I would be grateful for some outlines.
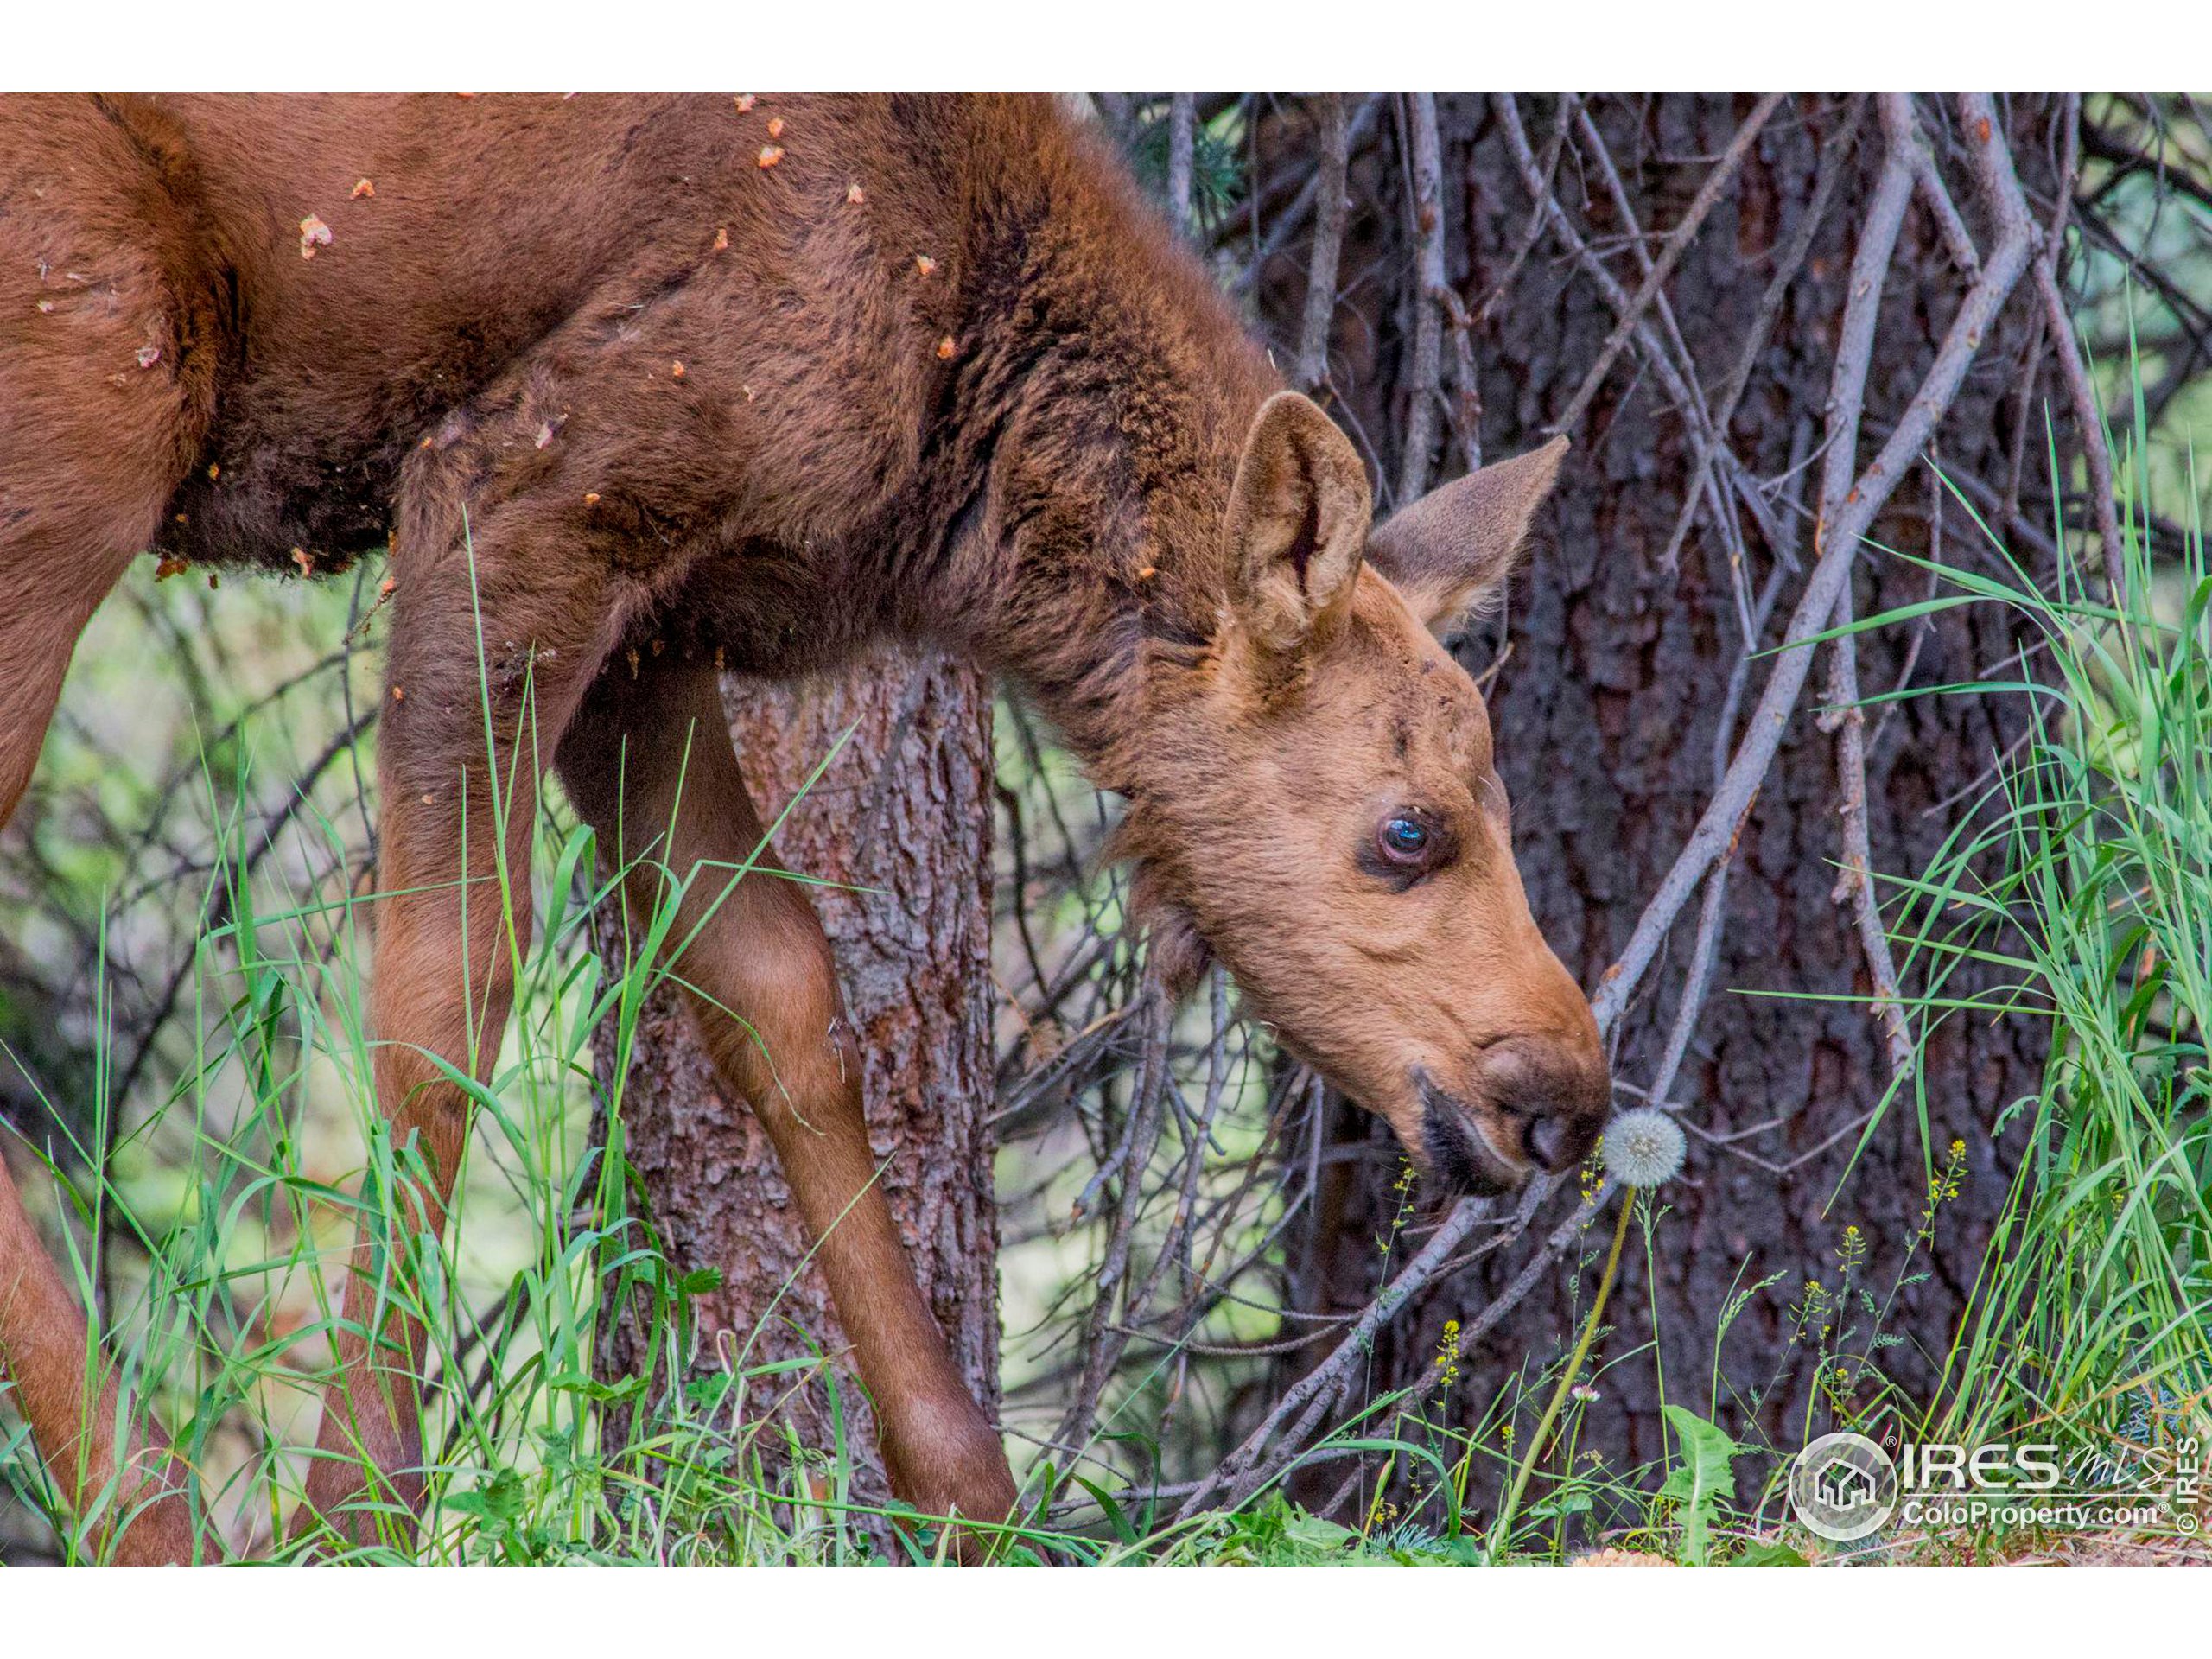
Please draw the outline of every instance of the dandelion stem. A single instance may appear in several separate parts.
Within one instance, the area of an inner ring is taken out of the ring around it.
[[[1634,1201],[1633,1190],[1624,1192],[1614,1236],[1597,1293],[1577,1344],[1531,1438],[1491,1532],[1487,1553],[1495,1562],[1510,1541],[1512,1523],[1534,1467],[1566,1398],[1588,1354],[1618,1270]]]

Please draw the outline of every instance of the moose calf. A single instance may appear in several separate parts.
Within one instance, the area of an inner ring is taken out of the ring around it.
[[[1423,1168],[1459,1188],[1498,1192],[1586,1154],[1609,1107],[1608,1074],[1588,1005],[1533,924],[1516,871],[1483,698],[1438,639],[1503,583],[1564,441],[1451,483],[1372,529],[1363,466],[1345,436],[1281,378],[1100,146],[1045,100],[994,98],[187,98],[0,99],[0,823],[24,791],[79,632],[134,557],[320,574],[388,545],[391,594],[372,1014],[379,1108],[430,1173],[395,1224],[437,1232],[467,1129],[467,1100],[438,1064],[487,1075],[529,927],[527,885],[489,879],[525,859],[541,755],[609,855],[631,852],[630,903],[660,903],[664,868],[690,881],[674,932],[699,1034],[730,1085],[761,1116],[810,1226],[901,1496],[925,1511],[998,1522],[1017,1496],[998,1435],[964,1389],[912,1277],[874,1173],[830,951],[799,883],[722,878],[763,836],[717,698],[716,667],[800,676],[889,635],[968,653],[1025,687],[1127,814],[1119,836],[1158,965],[1183,983],[1215,955],[1285,1045],[1387,1121]],[[187,1478],[157,1440],[118,1445],[112,1400],[86,1402],[86,1325],[0,1167],[0,1361],[63,1491],[80,1505],[107,1497],[110,1548],[124,1560],[189,1560],[201,1545]],[[411,1507],[423,1492],[416,1399],[421,1333],[403,1316],[367,1332],[376,1242],[353,1252],[341,1376],[327,1398],[308,1510],[359,1535],[365,1476]]]

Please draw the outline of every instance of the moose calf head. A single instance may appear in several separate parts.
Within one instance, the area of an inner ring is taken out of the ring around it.
[[[1495,1193],[1521,1185],[1533,1165],[1560,1171],[1587,1155],[1609,1109],[1609,1075],[1590,1006],[1535,925],[1512,856],[1508,799],[1494,766],[1491,728],[1479,690],[1439,641],[1503,583],[1532,513],[1553,485],[1566,441],[1479,471],[1423,497],[1373,531],[1363,468],[1347,439],[1311,401],[1282,392],[1259,412],[1238,468],[1227,514],[1228,596],[1209,648],[1194,664],[1166,666],[1152,679],[1151,774],[1133,803],[1124,848],[1139,857],[1139,897],[1171,976],[1212,949],[1289,1049],[1384,1118],[1423,1169],[1461,1189]]]

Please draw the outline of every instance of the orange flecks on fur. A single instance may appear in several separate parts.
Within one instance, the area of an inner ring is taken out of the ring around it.
[[[163,556],[157,564],[156,576],[157,582],[165,581],[188,569],[188,563],[181,557]]]
[[[766,130],[769,137],[772,139],[780,137],[785,129],[785,120],[779,116],[771,118],[767,124]]]
[[[405,695],[403,688],[395,684],[391,689],[391,696],[392,701],[396,702],[404,702]]]
[[[917,254],[915,257],[915,265],[918,274],[925,278],[932,275],[938,268],[938,262],[933,258],[925,254]]]
[[[601,498],[597,492],[587,492],[583,497],[583,505],[588,508],[596,505]]]
[[[762,148],[758,156],[758,166],[763,169],[773,168],[782,160],[785,152],[781,147],[772,144]]]
[[[304,259],[313,259],[319,247],[330,245],[333,239],[331,228],[316,215],[310,213],[299,220],[301,256]]]
[[[364,198],[373,198],[376,193],[372,182],[366,177],[362,177],[357,181],[351,192],[349,199],[357,200]]]
[[[421,797],[421,804],[427,806],[435,804],[435,794],[426,793]]]
[[[213,481],[219,479],[220,474],[220,468],[219,464],[211,463],[207,469],[207,475],[210,481]]]
[[[174,515],[174,521],[180,525],[188,524],[188,515],[181,512]]]
[[[683,379],[685,375],[685,366],[681,360],[672,362],[671,372],[671,378],[679,380]]]
[[[937,355],[940,359],[948,360],[954,357],[957,350],[956,341],[951,335],[946,335],[939,342],[937,347]]]
[[[750,112],[757,101],[756,95],[748,93],[734,95],[734,103],[738,113]]]
[[[378,600],[388,599],[397,588],[397,579],[388,576],[380,582],[378,588]]]
[[[290,558],[303,576],[311,576],[314,573],[315,563],[313,555],[302,548],[296,546],[290,550]]]
[[[861,186],[856,181],[849,182],[845,198],[848,205],[862,205],[865,201],[865,193]]]
[[[713,250],[717,252],[727,251],[729,245],[728,235],[726,227],[718,227],[713,245]]]
[[[1147,564],[1139,568],[1135,573],[1135,578],[1140,582],[1151,581],[1157,574],[1156,567]]]

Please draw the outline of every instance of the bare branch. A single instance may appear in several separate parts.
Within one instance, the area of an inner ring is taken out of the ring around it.
[[[2091,512],[2097,531],[2105,574],[2114,607],[2122,605],[2126,590],[2123,545],[2118,524],[2112,455],[2102,410],[2088,372],[2058,277],[2057,266],[2071,213],[2079,164],[2079,95],[2065,99],[2064,154],[2053,214],[2033,265],[2037,284],[2044,308],[2047,329],[2085,456]],[[2023,217],[2027,212],[2017,176],[2008,163],[1998,186],[2009,193]]]
[[[1315,1427],[1339,1398],[1356,1364],[1371,1344],[1375,1332],[1436,1275],[1489,1211],[1488,1200],[1469,1198],[1458,1201],[1421,1249],[1376,1296],[1330,1355],[1285,1394],[1262,1421],[1189,1496],[1179,1514],[1185,1518],[1204,1508],[1217,1491],[1228,1488],[1227,1504],[1239,1503],[1271,1478],[1272,1470],[1261,1463],[1262,1455],[1280,1430],[1290,1426],[1283,1442],[1291,1457],[1307,1442]]]
[[[1449,324],[1449,334],[1452,347],[1456,397],[1446,404],[1470,473],[1483,466],[1481,439],[1482,401],[1471,337],[1472,323],[1458,293],[1446,284],[1433,289],[1431,297],[1446,310]]]
[[[1767,94],[1758,102],[1707,176],[1644,276],[1554,427],[1560,430],[1578,424],[1636,327],[1731,183],[1756,139],[1783,100],[1783,94]]]
[[[1944,183],[1931,146],[1912,112],[1910,98],[1903,94],[1885,94],[1881,99],[1885,129],[1892,124],[1910,137],[1908,156],[1913,168],[1916,193],[1936,221],[1950,257],[1961,273],[1971,279],[1980,275],[1980,255]]]
[[[1853,485],[1849,477],[1882,283],[1912,186],[1911,162],[1894,134],[1853,266],[1829,406],[1829,470],[1836,486],[1824,487],[1815,563],[1787,631],[1785,645],[1797,645],[1826,626],[1847,582],[1859,542],[1948,409],[1990,327],[2024,269],[2031,251],[2032,229],[2016,188],[2008,199],[2000,181],[2012,176],[2010,155],[1987,98],[1966,99],[1969,146],[1999,226],[1999,240],[1955,317],[1929,372],[1886,443]],[[1724,782],[1640,919],[1628,945],[1592,998],[1601,1029],[1610,1032],[1700,879],[1732,838],[1736,819],[1767,772],[1812,664],[1809,652],[1788,648],[1779,656]]]
[[[1187,243],[1196,239],[1196,224],[1192,190],[1195,148],[1196,99],[1192,93],[1177,93],[1171,96],[1169,145],[1166,189],[1169,218],[1176,233]]]
[[[1127,1294],[1131,1249],[1137,1220],[1146,1196],[1144,1176],[1160,1133],[1162,1102],[1168,1092],[1168,1039],[1174,1008],[1156,982],[1147,978],[1137,994],[1136,1005],[1143,1010],[1145,1029],[1142,1051],[1132,1087],[1125,1138],[1116,1161],[1120,1166],[1121,1193],[1105,1257],[1095,1279],[1095,1293],[1082,1340],[1084,1368],[1077,1394],[1052,1441],[1071,1456],[1079,1456],[1090,1436],[1103,1391],[1128,1341],[1116,1326],[1127,1324],[1138,1310],[1116,1322],[1113,1309]]]
[[[1831,707],[1821,718],[1822,727],[1837,734],[1837,766],[1843,846],[1840,874],[1830,895],[1833,902],[1851,906],[1872,987],[1874,1014],[1885,1034],[1893,1081],[1905,1077],[1914,1067],[1916,1049],[1905,1015],[1897,971],[1871,879],[1872,856],[1866,797],[1868,789],[1864,710],[1860,708],[1855,635],[1846,632],[1833,642],[1827,698]],[[1847,582],[1839,597],[1834,626],[1848,628],[1853,620],[1853,598]]]
[[[1321,99],[1322,138],[1315,201],[1315,227],[1294,379],[1299,387],[1311,393],[1322,386],[1328,378],[1328,346],[1336,305],[1342,242],[1349,210],[1347,177],[1351,149],[1350,122],[1343,94],[1327,94]]]
[[[1711,423],[1710,438],[1699,441],[1691,480],[1661,560],[1662,568],[1672,572],[1706,488],[1715,458],[1713,440],[1725,440],[1789,290],[1802,268],[1842,178],[1865,114],[1866,99],[1853,99],[1847,119],[1826,144],[1813,194],[1795,231],[1783,248],[1720,396]]]
[[[1411,304],[1414,322],[1408,410],[1399,490],[1400,502],[1410,502],[1426,492],[1432,468],[1440,389],[1440,317],[1433,295],[1446,286],[1442,215],[1440,146],[1433,93],[1408,94],[1409,204],[1415,256]]]
[[[1531,213],[1506,265],[1473,313],[1472,326],[1485,326],[1503,303],[1520,270],[1542,236],[1548,221],[1548,207],[1554,200],[1553,186],[1577,100],[1573,93],[1560,94],[1554,133],[1544,158],[1531,175],[1524,173],[1524,181],[1532,191]]]
[[[1311,169],[1264,237],[1249,264],[1239,270],[1230,285],[1232,293],[1249,294],[1268,261],[1283,251],[1319,200],[1320,168]],[[1357,156],[1369,137],[1383,101],[1383,94],[1370,94],[1360,99],[1350,116],[1347,149],[1348,156]]]
[[[1619,317],[1629,314],[1630,297],[1569,220],[1530,150],[1513,98],[1501,93],[1494,102],[1517,170],[1552,231]],[[1635,321],[1632,330],[1643,356],[1700,443],[1716,448],[1701,392],[1685,375],[1649,317]],[[1739,562],[1743,555],[1738,525],[1719,490],[1707,482],[1707,494],[1718,529]],[[1671,313],[1662,293],[1650,307],[1662,325],[1671,327]],[[1624,223],[1634,230],[1634,217],[1623,190],[1616,199]],[[1602,165],[1618,191],[1618,181],[1607,157]],[[1586,111],[1580,118],[1587,124]]]

